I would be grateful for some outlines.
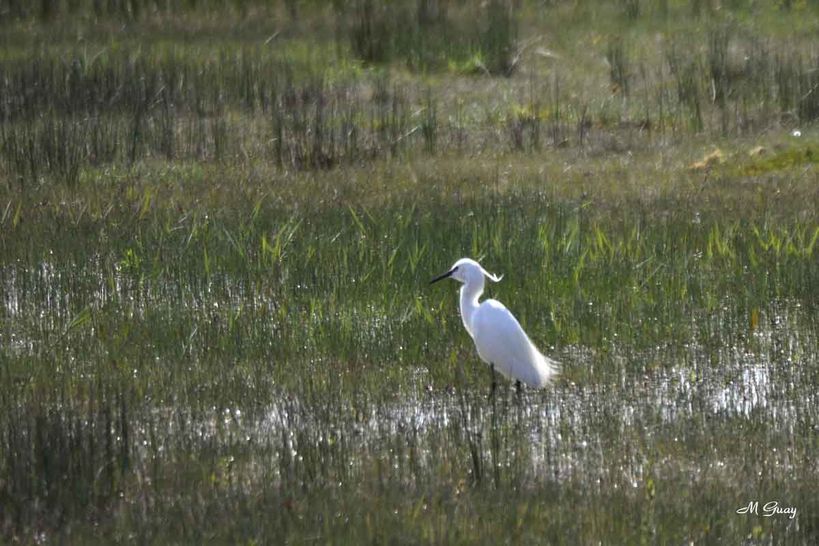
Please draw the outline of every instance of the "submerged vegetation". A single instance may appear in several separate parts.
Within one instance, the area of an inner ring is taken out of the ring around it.
[[[819,289],[819,132],[819,13],[814,2],[561,2],[353,1],[0,1],[0,542],[358,543],[675,543],[814,544],[819,534]],[[556,387],[516,395],[511,385],[490,399],[488,373],[462,329],[453,291],[425,283],[461,255],[474,257],[505,278],[489,291],[510,306],[539,346],[563,364]],[[796,509],[765,517],[763,506]],[[759,514],[736,513],[758,500]]]

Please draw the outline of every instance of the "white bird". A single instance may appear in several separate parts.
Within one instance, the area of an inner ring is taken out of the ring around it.
[[[489,273],[477,262],[468,258],[462,258],[456,262],[449,271],[433,279],[430,284],[450,277],[463,283],[460,292],[460,313],[465,328],[473,339],[479,355],[492,369],[494,390],[494,372],[497,371],[509,379],[516,380],[519,389],[521,382],[531,387],[541,388],[549,384],[559,372],[559,363],[543,355],[528,337],[515,317],[504,305],[492,298],[479,303],[478,299],[483,292],[486,278],[496,283],[502,278]]]

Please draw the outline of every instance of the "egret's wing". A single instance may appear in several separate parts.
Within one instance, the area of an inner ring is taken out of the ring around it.
[[[472,324],[475,344],[481,358],[493,365],[495,369],[507,377],[520,381],[534,387],[543,387],[558,373],[558,366],[556,362],[544,356],[530,340],[515,317],[501,303],[494,300],[486,300],[480,305],[473,318]]]

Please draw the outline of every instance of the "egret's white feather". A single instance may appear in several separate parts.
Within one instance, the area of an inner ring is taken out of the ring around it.
[[[532,342],[512,313],[500,302],[490,299],[480,304],[472,319],[473,338],[480,357],[488,363],[494,365],[495,369],[507,378],[520,381],[531,387],[540,388],[546,386],[558,372],[557,363],[542,354]]]

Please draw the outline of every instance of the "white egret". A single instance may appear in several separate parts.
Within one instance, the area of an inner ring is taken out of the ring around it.
[[[495,387],[495,371],[516,382],[519,390],[521,382],[535,388],[541,388],[549,384],[559,372],[559,363],[543,355],[528,337],[517,320],[505,306],[496,300],[488,299],[479,304],[478,299],[483,292],[486,278],[496,283],[502,278],[489,273],[477,262],[468,258],[462,258],[456,262],[449,271],[433,279],[430,284],[448,278],[452,278],[463,283],[460,292],[460,312],[464,326],[473,339],[479,355],[492,368],[493,384],[493,392]]]

